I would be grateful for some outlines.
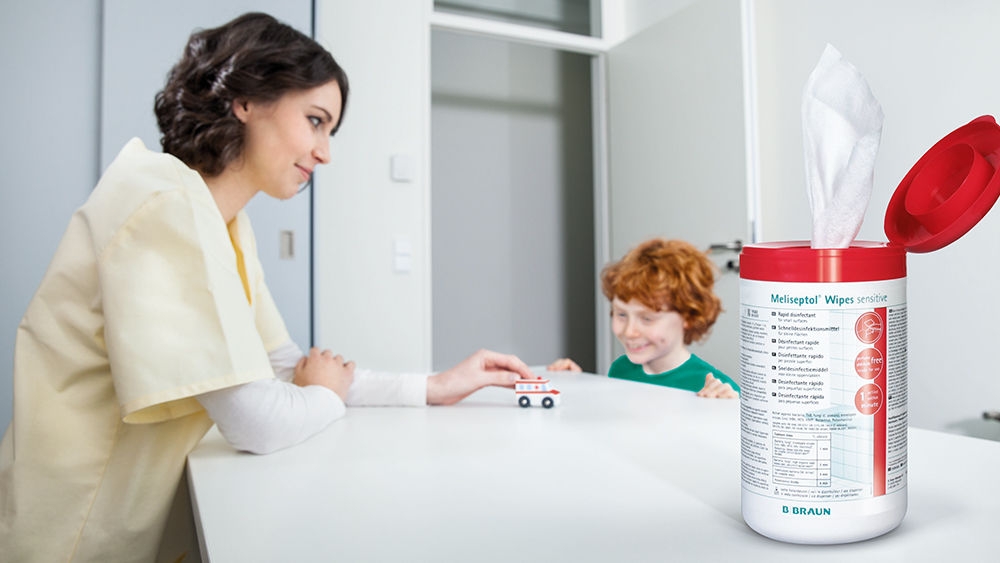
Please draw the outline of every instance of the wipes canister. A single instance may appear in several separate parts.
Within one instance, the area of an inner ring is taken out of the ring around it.
[[[852,541],[885,533],[898,525],[906,512],[906,379],[906,254],[904,248],[883,243],[856,243],[847,249],[812,249],[808,241],[745,246],[740,260],[740,346],[743,519],[757,532],[779,540],[806,543],[835,543]]]
[[[740,256],[740,347],[742,515],[748,525],[762,535],[786,542],[824,544],[858,541],[881,535],[900,525],[907,508],[907,345],[906,252],[930,252],[957,240],[985,215],[1000,196],[1000,128],[991,116],[976,119],[940,140],[916,163],[894,192],[886,211],[885,228],[890,243],[857,241],[845,249],[813,249],[807,240],[746,245]]]

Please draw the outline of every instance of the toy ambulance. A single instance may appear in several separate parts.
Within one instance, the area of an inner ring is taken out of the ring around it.
[[[522,407],[528,407],[534,404],[539,404],[546,408],[550,408],[558,404],[560,392],[550,386],[550,379],[520,379],[515,382],[515,398],[518,404]]]

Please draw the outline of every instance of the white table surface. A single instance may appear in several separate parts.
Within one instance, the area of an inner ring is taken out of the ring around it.
[[[758,535],[744,524],[740,512],[740,429],[738,400],[701,400],[692,393],[587,374],[550,374],[554,386],[562,391],[562,404],[552,409],[517,407],[512,390],[485,388],[455,406],[420,408],[356,408],[304,444],[263,457],[235,452],[213,429],[188,458],[189,479],[204,559],[215,562],[292,561],[714,561],[848,561],[866,555],[865,561],[1000,561],[1000,443],[911,428],[909,432],[909,510],[899,529],[866,542],[829,546],[784,544]]]

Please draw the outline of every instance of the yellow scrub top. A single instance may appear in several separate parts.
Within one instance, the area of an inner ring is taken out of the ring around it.
[[[7,561],[153,561],[187,455],[213,424],[194,395],[274,376],[266,353],[290,339],[264,282],[249,219],[243,212],[227,227],[202,177],[173,156],[147,150],[138,139],[131,140],[111,164],[86,203],[73,216],[50,265],[18,328],[15,351],[13,419],[0,444],[0,559]]]

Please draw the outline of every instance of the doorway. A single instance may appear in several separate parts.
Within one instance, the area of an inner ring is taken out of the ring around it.
[[[592,117],[592,56],[442,30],[433,30],[431,42],[431,177],[433,369],[445,369],[480,347],[516,354],[531,365],[543,365],[558,357],[571,357],[587,371],[596,370],[594,302],[595,286],[594,152]]]

